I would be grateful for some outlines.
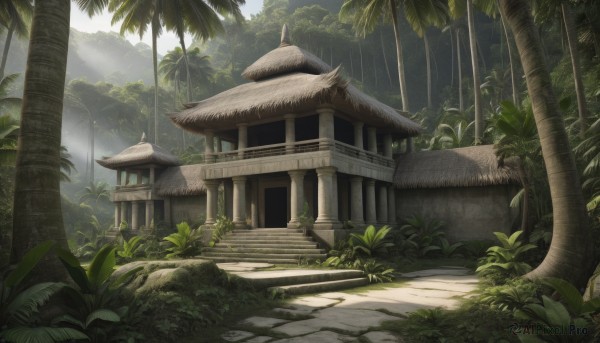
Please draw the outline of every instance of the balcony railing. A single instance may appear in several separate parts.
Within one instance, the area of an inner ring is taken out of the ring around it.
[[[299,141],[292,144],[281,143],[248,148],[241,150],[213,153],[210,157],[206,158],[206,163],[216,163],[250,159],[273,156],[280,156],[299,153],[322,151],[335,151],[344,155],[365,160],[372,163],[388,167],[393,167],[393,160],[377,154],[360,149],[348,144],[328,139],[314,139],[312,140]]]

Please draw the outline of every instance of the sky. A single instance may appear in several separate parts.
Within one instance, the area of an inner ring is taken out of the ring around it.
[[[90,19],[87,15],[81,12],[77,6],[73,4],[71,10],[71,27],[83,32],[94,33],[98,31],[103,31],[107,32],[111,31],[120,32],[120,22],[113,26],[111,24],[111,16],[107,11]],[[179,45],[179,39],[172,33],[163,31],[163,33],[158,39],[157,45],[158,53],[163,55],[168,51]],[[262,8],[263,0],[246,0],[246,4],[240,8],[245,17],[249,19],[251,14],[257,14]],[[126,34],[125,38],[135,45],[140,42],[139,35]],[[151,35],[148,31],[141,41],[151,46]],[[186,36],[186,43],[187,47],[192,41],[191,36]]]

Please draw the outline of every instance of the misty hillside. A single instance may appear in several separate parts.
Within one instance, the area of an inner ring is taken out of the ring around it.
[[[89,33],[80,32],[72,28],[70,36],[67,72],[67,80],[76,79],[84,79],[91,83],[95,83],[99,81],[104,81],[116,84],[122,84],[141,80],[146,84],[152,84],[152,61],[151,48],[145,44],[141,43],[134,45],[118,34],[114,32],[109,33],[105,32]],[[13,39],[11,46],[10,55],[7,62],[7,73],[24,73],[27,56],[28,41],[24,39]],[[0,38],[0,50],[4,47],[5,38],[3,34]]]

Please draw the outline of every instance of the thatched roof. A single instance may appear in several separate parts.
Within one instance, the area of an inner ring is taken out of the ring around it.
[[[359,120],[374,126],[384,127],[400,136],[416,136],[420,131],[420,126],[402,115],[392,108],[363,93],[344,79],[339,69],[332,70],[330,66],[312,54],[296,46],[291,45],[286,26],[283,27],[281,45],[262,57],[244,71],[243,76],[254,81],[236,87],[199,102],[189,104],[185,110],[170,116],[174,123],[184,129],[200,133],[207,129],[234,129],[237,123],[249,123],[266,118],[279,117],[291,113],[314,113],[319,106],[330,106],[342,112],[353,119]]]
[[[298,73],[260,81],[244,84],[197,103],[192,107],[172,115],[171,118],[175,124],[190,131],[201,132],[208,128],[234,128],[237,123],[244,122],[249,122],[272,117],[278,117],[288,113],[302,113],[314,110],[320,106],[330,105],[341,110],[348,115],[372,125],[383,126],[387,127],[391,130],[396,130],[407,136],[416,136],[420,131],[420,126],[400,114],[392,108],[363,93],[345,80],[338,68],[330,73],[318,75]]]
[[[493,145],[486,145],[444,150],[428,151],[404,154],[398,156],[394,180],[395,188],[404,189],[427,188],[465,187],[511,184],[519,184],[518,172],[511,161],[505,161],[505,167],[499,168]]]
[[[206,191],[204,183],[201,179],[202,164],[194,164],[167,168],[155,182],[154,189],[159,196],[182,196],[204,194]]]
[[[160,147],[151,143],[146,142],[145,135],[144,133],[141,140],[138,144],[127,148],[118,154],[112,157],[107,157],[95,161],[99,164],[104,167],[111,169],[116,169],[122,167],[149,164],[154,164],[166,166],[172,166],[179,165],[180,161],[174,155]]]

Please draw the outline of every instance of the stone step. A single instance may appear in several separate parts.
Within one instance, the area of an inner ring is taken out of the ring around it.
[[[300,255],[309,254],[326,254],[322,249],[311,248],[307,248],[291,249],[287,247],[267,248],[258,248],[236,247],[237,248],[229,247],[220,247],[205,248],[201,251],[204,253],[237,253],[260,254],[302,254]]]
[[[301,235],[248,235],[239,235],[227,235],[223,238],[227,240],[254,240],[258,239],[267,240],[310,240],[310,237],[305,236]]]
[[[311,254],[299,253],[293,254],[295,253],[286,254],[288,253],[271,253],[273,254],[265,253],[254,253],[232,252],[217,252],[207,251],[202,253],[202,257],[218,257],[241,258],[261,258],[270,259],[296,259],[300,258],[315,259],[320,259],[324,260],[327,255],[324,253],[317,253]]]
[[[290,264],[297,265],[299,261],[298,259],[271,258],[255,258],[245,257],[241,258],[239,257],[232,258],[234,257],[212,256],[202,256],[203,259],[211,260],[216,263],[227,262],[246,262],[259,263],[280,264],[278,265],[285,264]]]
[[[221,242],[215,244],[214,248],[231,248],[235,249],[242,248],[263,248],[261,249],[278,248],[301,249],[316,249],[318,245],[314,242],[299,242],[289,243],[271,244],[271,240],[269,243],[257,244],[250,244],[238,242],[236,243],[228,242],[230,243],[225,243]]]
[[[319,282],[303,284],[288,285],[284,286],[269,287],[267,291],[280,293],[288,295],[293,295],[315,293],[326,292],[357,287],[367,285],[369,282],[365,276],[360,278],[356,278],[339,280]]]
[[[266,239],[264,238],[250,239],[235,237],[226,237],[218,242],[220,243],[226,243],[245,244],[243,243],[250,244],[297,244],[312,243],[316,243],[308,238],[300,239],[296,239],[278,238],[276,239],[272,238]]]
[[[255,228],[257,229],[243,230],[232,230],[231,232],[236,234],[239,233],[243,234],[246,233],[284,233],[282,234],[291,233],[304,233],[302,232],[304,231],[295,229],[279,228]]]
[[[256,233],[251,232],[247,233],[232,233],[227,236],[236,237],[307,237],[302,233],[290,232],[288,233],[280,232]]]
[[[302,284],[308,284],[340,280],[363,278],[364,276],[363,272],[359,270],[329,270],[307,269],[291,269],[287,270],[275,270],[244,272],[231,272],[247,280],[257,288],[264,288],[295,285]]]

